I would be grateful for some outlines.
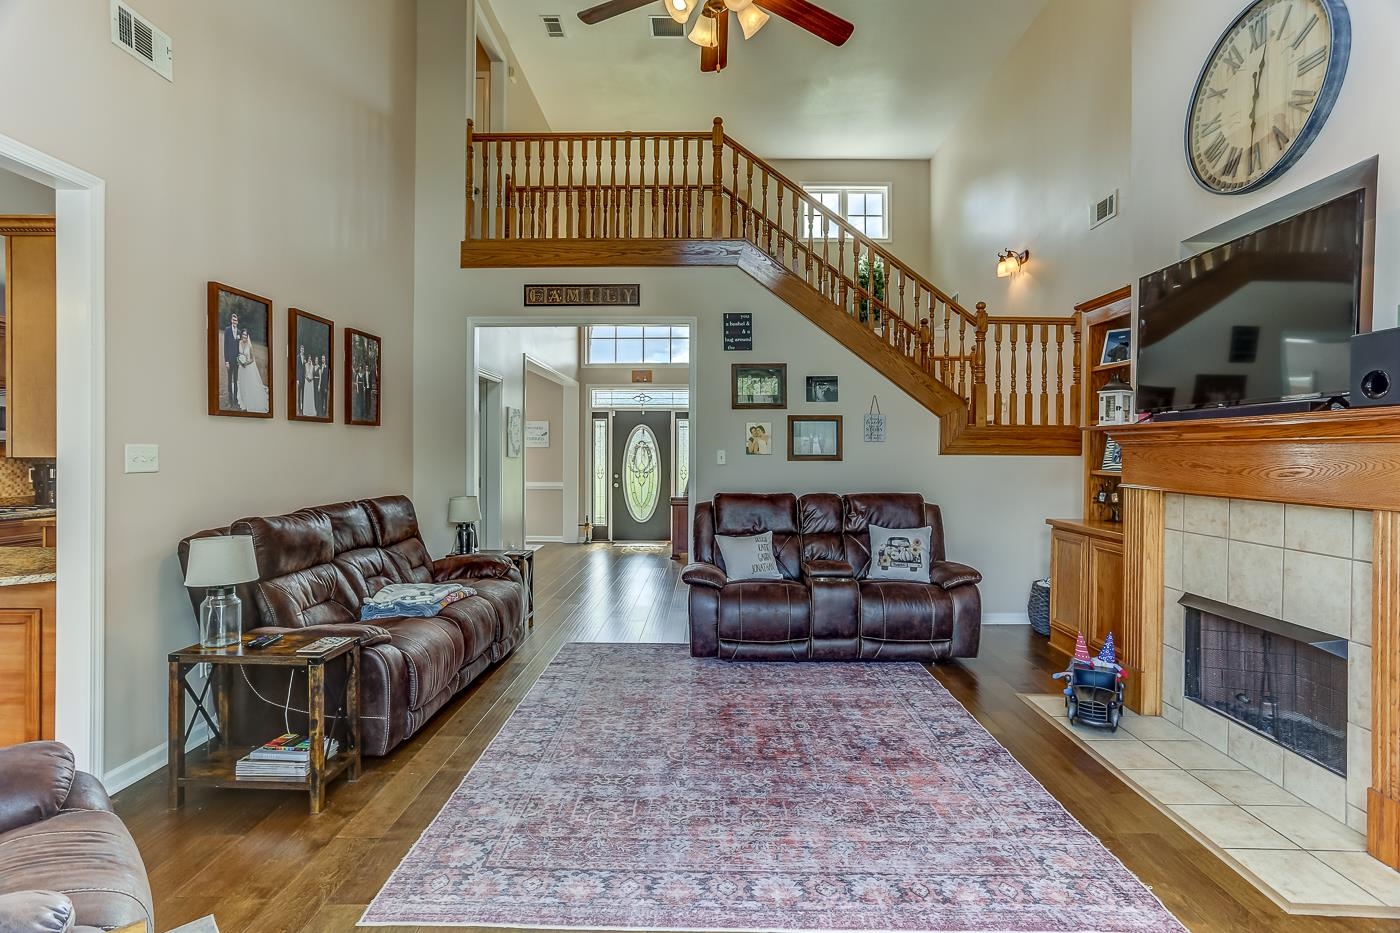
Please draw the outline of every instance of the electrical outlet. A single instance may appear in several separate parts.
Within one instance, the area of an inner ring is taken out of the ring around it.
[[[717,451],[717,465],[726,465],[727,461],[727,455],[725,450],[721,449]]]
[[[150,444],[126,444],[125,449],[125,461],[124,472],[128,474],[139,473],[154,473],[159,472],[159,450],[158,445]]]

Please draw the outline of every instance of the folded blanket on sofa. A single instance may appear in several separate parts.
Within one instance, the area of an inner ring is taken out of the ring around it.
[[[384,587],[362,605],[360,621],[371,621],[386,618],[408,616],[429,617],[437,615],[447,605],[476,594],[476,590],[456,583],[446,584],[389,584]]]

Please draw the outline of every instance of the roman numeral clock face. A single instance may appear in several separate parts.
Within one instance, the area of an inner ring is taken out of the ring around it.
[[[1276,179],[1302,155],[1322,127],[1342,85],[1350,50],[1350,24],[1344,0],[1257,0],[1238,17],[1221,39],[1202,71],[1188,115],[1186,145],[1188,160],[1199,183],[1213,192],[1233,194],[1254,190]]]

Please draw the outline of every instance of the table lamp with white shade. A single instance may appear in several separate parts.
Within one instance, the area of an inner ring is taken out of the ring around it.
[[[457,525],[457,541],[455,554],[471,554],[477,551],[477,533],[474,525],[482,519],[478,498],[474,496],[450,497],[448,511],[448,523]]]
[[[189,544],[185,581],[186,587],[207,587],[207,595],[200,607],[200,645],[205,648],[223,648],[237,645],[241,640],[241,601],[234,588],[238,584],[249,582],[259,578],[252,537],[248,535],[222,535],[192,539]]]

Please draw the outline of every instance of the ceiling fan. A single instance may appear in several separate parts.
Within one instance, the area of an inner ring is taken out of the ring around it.
[[[751,38],[770,20],[770,13],[785,19],[836,46],[842,46],[854,32],[853,24],[817,6],[809,0],[661,0],[673,20],[685,27],[696,11],[700,12],[688,34],[689,40],[701,47],[701,71],[718,73],[727,66],[729,22],[731,12],[737,18],[745,39]],[[642,7],[656,0],[608,0],[578,14],[583,23],[593,25]]]

